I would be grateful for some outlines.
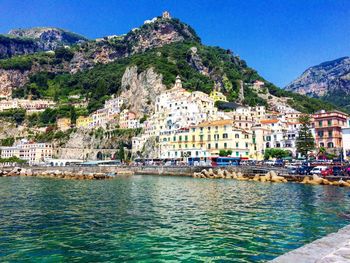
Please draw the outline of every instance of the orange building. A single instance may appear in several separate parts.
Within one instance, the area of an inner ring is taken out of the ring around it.
[[[343,144],[342,141],[342,127],[345,127],[347,125],[347,121],[348,115],[342,112],[334,110],[329,112],[322,111],[317,113],[313,115],[313,126],[315,130],[316,147],[323,147],[331,149],[334,148],[341,148]]]

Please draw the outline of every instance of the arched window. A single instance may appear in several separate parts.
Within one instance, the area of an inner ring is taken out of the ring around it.
[[[324,147],[324,143],[320,143],[320,147]]]
[[[239,138],[239,134],[235,134],[235,138]]]

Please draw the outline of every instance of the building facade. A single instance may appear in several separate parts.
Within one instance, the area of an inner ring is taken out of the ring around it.
[[[338,111],[332,111],[328,112],[322,111],[313,115],[313,126],[315,130],[315,137],[316,147],[324,147],[331,150],[337,151],[341,149],[343,145],[342,132],[342,128],[347,126],[347,121],[348,115],[342,112]]]

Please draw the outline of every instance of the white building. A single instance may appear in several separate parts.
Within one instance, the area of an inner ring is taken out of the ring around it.
[[[102,127],[102,128],[106,127],[106,125],[108,121],[108,111],[104,108],[102,109],[97,110],[91,114],[92,121],[89,125],[89,128],[95,128]]]
[[[53,148],[51,144],[43,143],[37,143],[29,142],[26,140],[21,140],[18,144],[14,144],[14,146],[8,147],[0,147],[1,153],[1,158],[4,158],[17,157],[23,160],[28,161],[29,164],[38,164],[43,162],[48,159],[51,159],[52,157],[53,152]]]
[[[0,111],[2,111],[12,109],[21,108],[26,110],[30,113],[31,112],[37,112],[42,111],[48,108],[53,107],[55,106],[55,102],[48,100],[39,100],[19,99],[8,99],[4,100],[0,100]]]
[[[108,100],[105,101],[104,108],[106,109],[107,113],[107,115],[108,119],[112,119],[117,115],[120,113],[122,105],[124,104],[124,100],[122,98],[116,97],[113,96],[112,99]]]

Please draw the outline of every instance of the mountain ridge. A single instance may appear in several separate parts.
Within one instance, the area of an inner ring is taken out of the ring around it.
[[[350,56],[345,56],[334,60],[324,62],[306,69],[300,76],[285,87],[286,90],[310,96],[311,97],[319,98],[325,101],[332,101],[336,105],[344,108],[349,111],[350,109],[350,99],[346,98],[350,95]]]
[[[13,80],[4,77],[4,83],[0,83],[0,94],[3,87],[6,83],[7,91],[6,96],[26,97],[30,95],[36,98],[58,98],[62,101],[66,100],[69,96],[77,93],[84,94],[85,99],[89,101],[89,111],[97,110],[108,96],[117,93],[120,88],[122,77],[128,67],[137,66],[138,73],[143,72],[153,67],[157,74],[161,74],[162,82],[169,87],[175,80],[176,75],[180,75],[183,79],[185,88],[209,93],[214,89],[223,92],[231,102],[240,102],[246,105],[264,105],[268,106],[275,101],[283,101],[300,111],[307,112],[312,112],[323,107],[330,110],[333,106],[281,90],[262,77],[231,51],[217,47],[211,47],[203,45],[199,37],[191,27],[177,19],[162,15],[146,22],[141,26],[124,35],[107,37],[75,44],[67,48],[62,47],[52,52],[42,52],[0,60],[0,79],[11,71],[15,71],[19,75]],[[251,86],[255,80],[264,81],[264,88],[255,91]]]

